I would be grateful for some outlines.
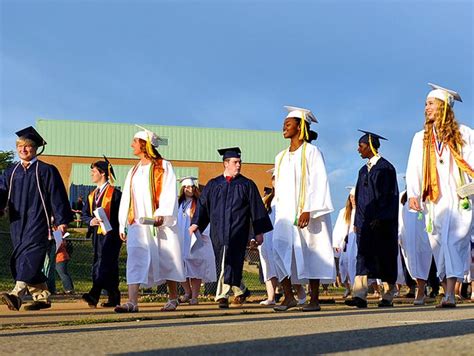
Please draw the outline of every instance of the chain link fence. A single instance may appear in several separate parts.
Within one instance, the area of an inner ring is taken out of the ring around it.
[[[74,289],[77,294],[88,292],[92,285],[91,278],[91,271],[93,259],[93,249],[91,239],[85,238],[85,233],[77,233],[78,229],[76,232],[72,231],[72,238],[66,238],[71,243],[73,248],[67,268],[74,285]],[[258,251],[254,249],[248,249],[244,266],[243,280],[248,289],[251,291],[252,295],[266,295],[265,287],[260,276],[260,261]],[[9,232],[0,232],[0,291],[7,292],[13,288],[14,282],[11,275],[10,266],[10,259],[13,249]],[[120,289],[123,293],[127,291],[126,277],[126,247],[123,246],[120,253],[119,265],[120,273]],[[216,283],[207,283],[202,285],[201,290],[201,295],[206,296],[214,296],[216,289]],[[166,294],[166,285],[162,285],[157,288],[141,290],[143,294]],[[62,283],[58,274],[54,273],[54,282],[49,281],[56,289],[57,293],[64,292]],[[219,269],[216,274],[219,275]]]

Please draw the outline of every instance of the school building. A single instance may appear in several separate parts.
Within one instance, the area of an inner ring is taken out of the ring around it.
[[[276,154],[287,147],[288,143],[283,139],[281,131],[252,130],[154,125],[141,125],[154,132],[161,138],[158,150],[163,157],[172,163],[177,178],[191,175],[199,178],[199,184],[205,185],[207,181],[223,172],[222,158],[216,149],[237,146],[242,149],[242,174],[255,181],[261,192],[265,186],[271,186],[271,176],[266,171],[273,167]],[[128,171],[137,161],[137,157],[133,156],[130,144],[135,133],[141,129],[132,124],[120,123],[38,119],[35,127],[47,143],[41,158],[45,162],[53,164],[58,168],[69,193],[70,200],[75,201],[78,195],[87,195],[93,188],[90,178],[90,164],[107,156],[113,166],[117,179],[115,185],[121,187]]]

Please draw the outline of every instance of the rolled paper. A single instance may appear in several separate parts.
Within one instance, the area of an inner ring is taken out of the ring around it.
[[[145,225],[153,225],[155,224],[155,220],[154,218],[144,217],[140,217],[139,219],[139,223]]]

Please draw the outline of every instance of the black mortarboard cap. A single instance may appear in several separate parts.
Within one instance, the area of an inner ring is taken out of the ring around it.
[[[20,138],[28,139],[34,142],[39,147],[43,146],[47,144],[46,142],[36,130],[31,126],[26,128],[25,128],[16,132],[16,135]]]
[[[359,143],[364,143],[369,144],[369,137],[373,145],[372,146],[377,150],[380,146],[380,140],[387,140],[387,139],[377,134],[367,131],[359,129],[357,130],[365,134],[359,139]]]
[[[241,156],[241,151],[239,147],[234,147],[230,148],[226,148],[218,149],[218,153],[222,156],[223,156],[223,160],[230,158],[240,158]]]
[[[94,162],[91,166],[91,168],[95,166],[95,167],[99,168],[102,172],[106,173],[109,179],[110,179],[111,176],[114,181],[116,180],[116,179],[113,167],[105,155],[104,156],[104,161],[101,160],[99,161]]]

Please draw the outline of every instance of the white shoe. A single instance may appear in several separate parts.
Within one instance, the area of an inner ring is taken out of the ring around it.
[[[260,305],[269,306],[276,305],[275,301],[271,301],[267,299],[268,300],[264,300],[259,303]]]

